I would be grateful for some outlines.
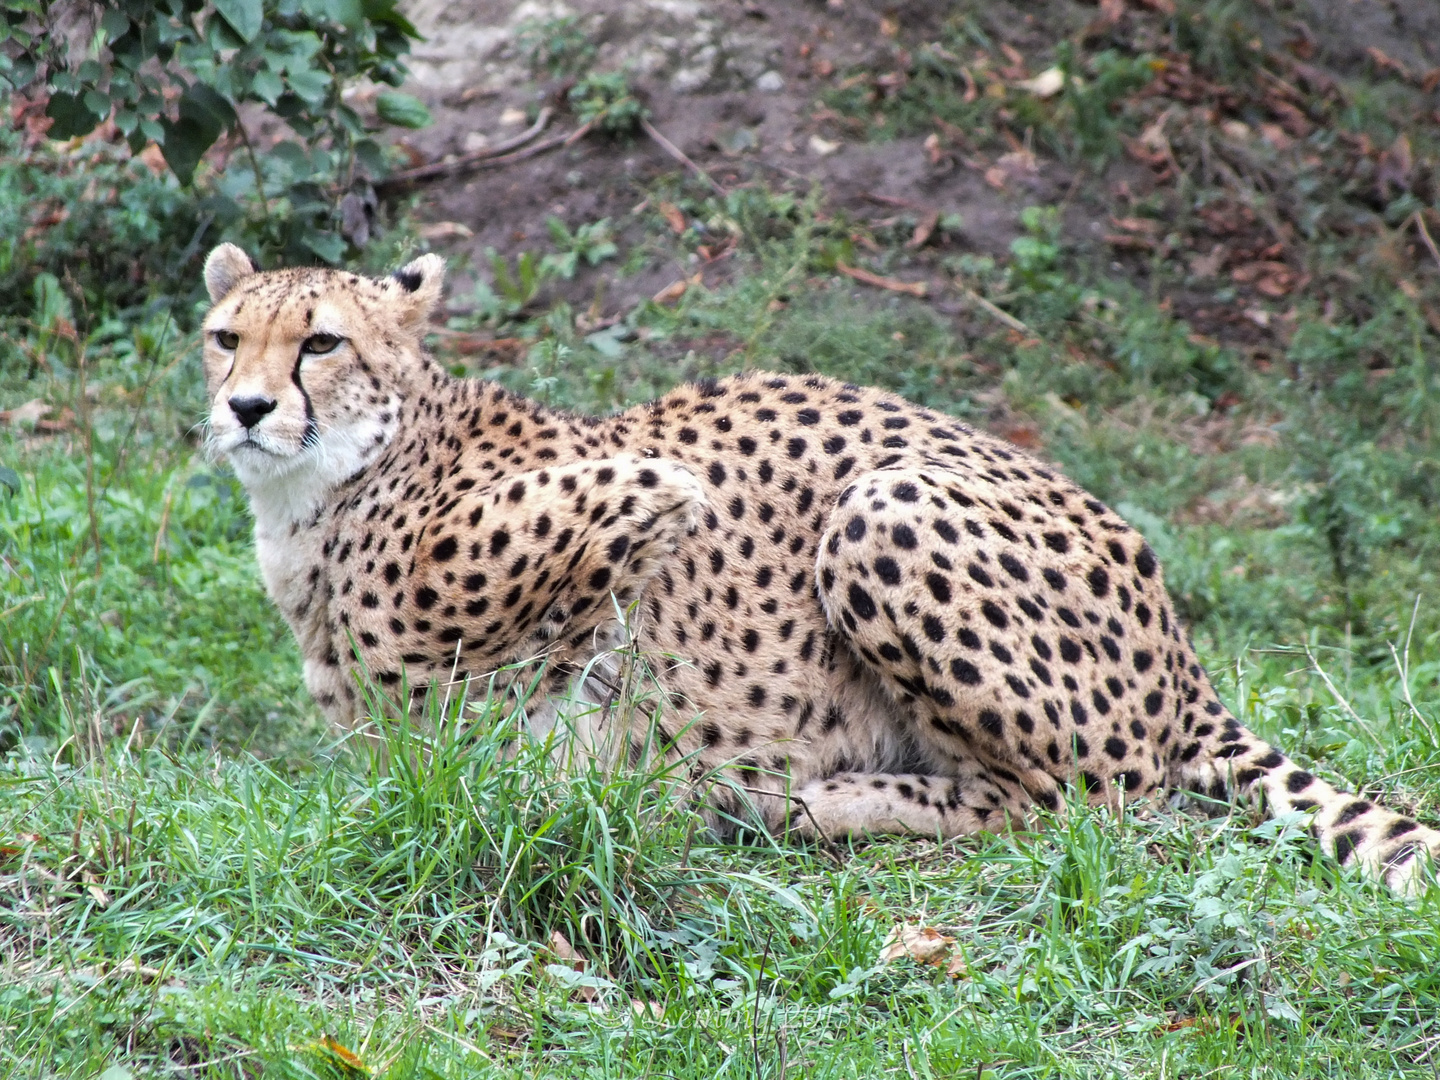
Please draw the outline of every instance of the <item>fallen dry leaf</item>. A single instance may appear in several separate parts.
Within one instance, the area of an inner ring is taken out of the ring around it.
[[[107,907],[110,901],[108,896],[104,889],[100,886],[98,877],[92,872],[87,870],[82,872],[81,879],[85,886],[86,890],[93,900],[102,908]]]
[[[1291,273],[1290,269],[1286,264],[1272,261],[1256,261],[1244,264],[1235,268],[1231,275],[1233,281],[1238,284],[1253,284],[1265,276]]]
[[[1015,84],[1018,89],[1022,89],[1042,99],[1047,99],[1061,92],[1064,86],[1064,74],[1061,68],[1052,66],[1031,79],[1020,81]]]
[[[927,295],[928,287],[925,282],[907,282],[881,276],[860,268],[850,266],[837,260],[836,265],[837,271],[862,283],[891,291],[909,294],[921,299]]]
[[[1032,425],[1022,424],[1001,425],[994,429],[1002,438],[1023,449],[1032,450],[1040,449],[1042,441],[1038,429]]]
[[[1110,246],[1118,249],[1152,251],[1158,246],[1156,240],[1149,236],[1129,234],[1106,234],[1104,240]]]
[[[940,214],[939,209],[931,209],[923,214],[917,223],[911,238],[905,246],[911,249],[918,249],[924,246],[932,236],[939,222]]]
[[[1276,114],[1285,133],[1294,138],[1305,138],[1312,132],[1314,126],[1302,109],[1290,102],[1271,98],[1268,103],[1271,111]]]
[[[1283,273],[1268,275],[1257,281],[1255,286],[1258,292],[1272,299],[1277,299],[1285,296],[1307,284],[1309,280],[1309,275],[1299,275],[1292,271],[1287,271]]]
[[[469,239],[474,236],[473,230],[462,223],[451,221],[440,221],[421,225],[417,231],[420,237],[427,240]]]
[[[654,1001],[644,1001],[637,999],[631,999],[630,1003],[632,1011],[636,1017],[646,1017],[659,1021],[664,1019],[665,1010],[662,1003]]]
[[[549,947],[552,953],[557,959],[569,963],[578,962],[577,967],[583,969],[585,961],[574,949],[565,936],[560,931],[556,930],[552,934],[549,940]]]
[[[939,165],[945,156],[938,134],[933,132],[926,137],[923,143],[930,165]]]
[[[904,956],[923,964],[938,964],[948,953],[955,938],[943,934],[933,927],[901,924],[893,929],[883,943],[879,959],[886,964]]]
[[[1263,122],[1258,125],[1262,140],[1276,150],[1285,150],[1294,142],[1285,131],[1282,125],[1267,122]]]
[[[1380,155],[1376,171],[1376,186],[1383,198],[1391,198],[1389,189],[1393,186],[1401,191],[1409,191],[1413,160],[1410,141],[1405,133],[1401,132],[1390,146]]]
[[[828,140],[818,135],[811,135],[808,141],[808,146],[812,153],[822,157],[836,153],[842,146],[841,142]]]
[[[1162,223],[1155,219],[1135,217],[1116,217],[1112,215],[1110,219],[1114,226],[1126,232],[1148,236],[1158,236],[1162,229]]]
[[[1237,119],[1224,120],[1220,125],[1221,131],[1228,137],[1238,142],[1245,142],[1249,140],[1252,134],[1252,129],[1244,121]]]
[[[1369,46],[1364,50],[1366,54],[1381,71],[1392,70],[1402,78],[1408,80],[1412,77],[1404,64],[1392,58],[1381,49],[1375,46]]]
[[[1032,151],[1023,148],[1001,155],[993,166],[984,172],[985,181],[998,190],[1003,190],[1015,177],[1025,177],[1037,175],[1039,171],[1037,158]]]
[[[412,168],[425,164],[428,159],[424,153],[412,143],[404,139],[400,139],[394,144],[406,158],[405,167]]]
[[[553,932],[548,942],[550,950],[557,960],[579,972],[585,972],[589,962],[577,952],[562,933],[558,930]],[[576,986],[573,991],[578,999],[586,1003],[594,1002],[598,995],[598,990],[593,986]]]
[[[1188,268],[1191,275],[1198,278],[1213,278],[1219,275],[1229,254],[1223,244],[1215,244],[1208,254],[1197,254],[1191,257]]]
[[[948,976],[958,978],[968,974],[968,967],[958,950],[954,949],[954,938],[932,927],[902,924],[893,928],[883,943],[879,957],[880,963],[890,963],[901,958],[908,958],[919,964],[944,969]]]
[[[685,290],[694,285],[705,285],[703,274],[697,274],[688,278],[682,278],[678,281],[672,281],[650,299],[658,304],[672,304],[685,295]]]
[[[683,234],[687,228],[683,212],[675,204],[663,201],[658,204],[658,209],[670,229],[677,235]]]
[[[652,301],[659,305],[668,305],[676,302],[683,296],[688,287],[688,282],[682,279],[674,282],[659,291],[652,297]]]

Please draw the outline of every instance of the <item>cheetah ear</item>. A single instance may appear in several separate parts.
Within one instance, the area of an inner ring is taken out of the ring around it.
[[[218,303],[231,292],[241,279],[256,272],[256,268],[243,250],[231,243],[224,243],[213,249],[206,260],[203,273],[209,295],[213,303]]]
[[[384,286],[394,297],[393,301],[399,313],[401,325],[407,328],[416,328],[424,324],[441,298],[446,262],[438,255],[429,253],[415,259],[395,271],[383,282]]]

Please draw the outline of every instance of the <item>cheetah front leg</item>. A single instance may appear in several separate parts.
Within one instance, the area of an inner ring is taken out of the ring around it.
[[[590,681],[605,682],[605,654],[624,642],[625,630],[621,617],[695,524],[704,496],[700,482],[680,465],[619,454],[612,458],[541,469],[478,484],[461,472],[452,477],[455,492],[442,491],[438,508],[401,539],[401,550],[376,561],[373,580],[356,582],[362,601],[345,633],[359,644],[362,659],[383,685],[397,685],[403,677],[413,687],[477,678],[525,692],[538,676],[533,661],[543,660],[547,668],[530,711],[545,723],[554,721],[553,699]]]

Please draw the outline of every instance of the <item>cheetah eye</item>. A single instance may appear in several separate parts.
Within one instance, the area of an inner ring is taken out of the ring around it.
[[[214,332],[213,339],[219,348],[228,351],[233,351],[238,347],[239,341],[239,337],[237,333],[230,331],[223,330]]]
[[[304,341],[301,348],[302,353],[312,355],[322,355],[330,353],[340,344],[342,339],[334,335],[321,333],[311,336]]]

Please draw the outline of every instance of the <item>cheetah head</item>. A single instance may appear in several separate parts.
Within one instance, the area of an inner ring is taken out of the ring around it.
[[[208,256],[203,273],[213,306],[204,321],[204,365],[209,398],[208,445],[213,454],[228,459],[255,501],[281,504],[295,517],[377,456],[393,436],[408,374],[423,364],[420,340],[428,315],[440,297],[445,263],[436,254],[423,255],[385,278],[375,279],[327,269],[301,268],[259,273],[241,248],[223,243]]]

